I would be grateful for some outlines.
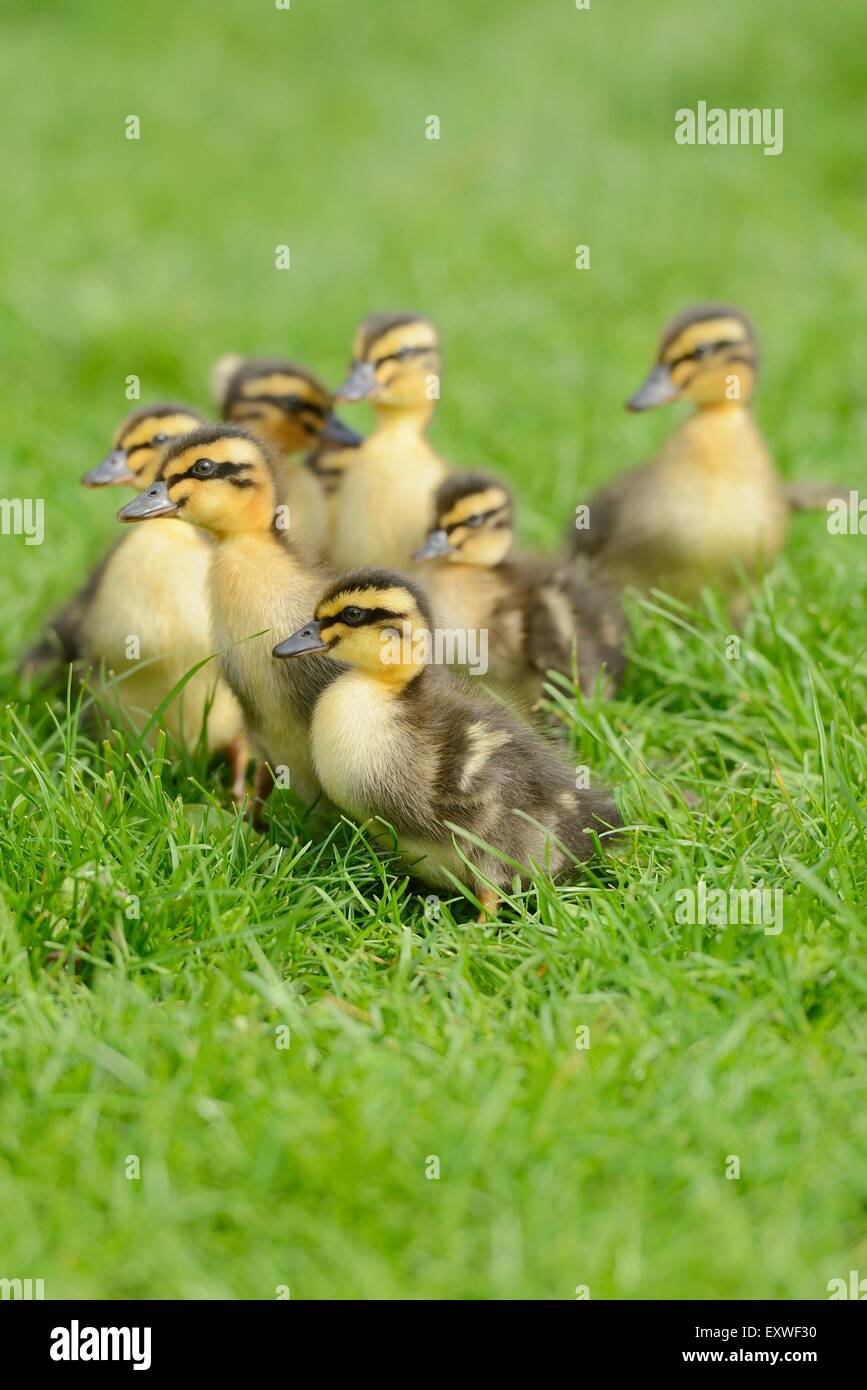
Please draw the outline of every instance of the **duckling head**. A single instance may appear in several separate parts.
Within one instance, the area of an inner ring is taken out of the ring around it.
[[[329,587],[317,603],[313,620],[273,648],[273,655],[280,659],[320,653],[338,662],[346,663],[380,679],[387,685],[401,687],[417,676],[430,657],[430,637],[433,621],[428,601],[422,590],[399,572],[368,567],[344,575]]]
[[[125,417],[115,434],[110,451],[98,465],[83,476],[82,485],[86,487],[129,486],[142,490],[150,485],[158,471],[167,446],[176,438],[204,425],[203,417],[191,407],[176,403],[162,403],[138,408]]]
[[[640,388],[627,402],[627,410],[640,411],[677,400],[688,400],[701,407],[744,404],[752,397],[758,371],[758,352],[753,328],[745,315],[735,308],[721,304],[695,306],[672,319],[663,332],[656,363]]]
[[[425,318],[412,313],[377,313],[364,320],[356,333],[349,376],[335,394],[335,399],[350,402],[369,400],[376,408],[412,410],[420,408],[430,410],[438,397],[441,360],[439,337],[433,324]]]
[[[434,501],[435,523],[423,546],[413,555],[415,560],[434,560],[493,568],[504,560],[513,543],[512,501],[509,491],[493,477],[480,473],[466,473],[449,477],[439,487]]]
[[[142,521],[159,517],[176,517],[221,536],[248,531],[281,529],[282,516],[277,504],[272,460],[266,447],[237,425],[217,425],[200,428],[174,441],[166,450],[158,475],[151,485],[118,512],[118,520],[125,522]]]
[[[361,436],[344,424],[333,412],[331,394],[312,373],[286,360],[246,358],[230,355],[217,361],[212,373],[212,386],[216,403],[225,419],[241,425],[281,454],[291,454],[316,447],[353,448],[361,444]]]

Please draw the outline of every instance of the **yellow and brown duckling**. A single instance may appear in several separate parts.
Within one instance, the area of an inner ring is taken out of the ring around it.
[[[495,478],[476,472],[447,477],[435,495],[434,526],[415,559],[429,561],[422,578],[431,598],[438,624],[451,629],[487,634],[487,679],[502,694],[526,706],[535,706],[541,696],[546,672],[550,669],[571,677],[574,659],[581,689],[588,694],[602,673],[609,688],[617,685],[625,668],[623,615],[616,593],[592,581],[579,578],[570,564],[512,555],[514,537],[512,499],[509,490]]]
[[[94,670],[93,680],[105,699],[134,729],[144,726],[183,677],[213,653],[205,588],[211,546],[206,534],[166,523],[142,533],[129,534],[113,547],[71,606],[75,608],[75,659]],[[221,678],[215,663],[210,662],[194,673],[161,714],[158,726],[183,745],[194,746],[204,729],[208,750],[226,755],[232,766],[234,797],[243,798],[248,757],[241,708]],[[189,407],[172,404],[137,408],[122,424],[105,459],[81,479],[87,487],[130,485],[141,491],[152,483],[169,443],[202,423],[200,415]]]
[[[357,332],[349,378],[334,396],[338,401],[370,401],[376,415],[376,428],[358,449],[358,456],[339,490],[331,552],[336,565],[346,569],[370,562],[406,567],[428,531],[432,495],[448,469],[427,441],[426,433],[439,393],[441,362],[438,332],[428,320],[412,313],[382,314],[367,317]]]
[[[84,487],[125,486],[140,488],[152,481],[160,463],[165,446],[175,438],[204,424],[203,416],[192,407],[174,402],[163,402],[137,407],[125,417],[116,431],[110,450],[100,463],[84,475],[81,481]]]
[[[395,831],[399,856],[414,876],[434,886],[448,886],[456,880],[468,886],[487,910],[516,875],[537,868],[561,875],[594,853],[593,830],[602,835],[620,823],[615,804],[603,790],[576,790],[574,775],[541,736],[492,702],[459,686],[445,669],[429,664],[433,617],[422,589],[397,572],[369,567],[344,576],[326,588],[313,609],[314,617],[273,648],[275,657],[331,662],[335,677],[315,701],[310,732],[313,762],[324,791],[339,808],[360,821],[382,820]]]
[[[100,463],[81,478],[85,487],[122,486],[136,487],[140,477],[150,482],[166,443],[177,434],[184,433],[202,423],[202,417],[191,407],[175,403],[161,403],[137,408],[126,416],[115,433],[110,450]],[[19,667],[22,675],[33,676],[82,660],[81,639],[82,623],[99,590],[105,568],[116,545],[99,562],[85,583],[51,621],[45,634],[26,654]]]
[[[248,358],[230,354],[217,361],[212,373],[212,389],[222,417],[241,426],[268,445],[276,456],[285,460],[304,454],[303,460],[282,463],[280,470],[282,501],[288,504],[294,538],[315,552],[327,546],[334,513],[337,489],[347,468],[353,462],[362,438],[335,415],[331,394],[312,372],[284,359]]]
[[[211,547],[205,534],[166,524],[145,534],[126,535],[107,552],[84,585],[53,622],[51,633],[32,655],[59,649],[64,661],[93,669],[92,682],[108,706],[134,729],[143,728],[190,669],[211,655],[205,582]],[[225,755],[232,767],[232,790],[236,800],[243,798],[248,757],[241,709],[211,662],[195,673],[164,710],[150,738],[153,742],[160,728],[185,746],[196,744],[204,726],[208,750]],[[172,440],[203,424],[199,413],[175,402],[139,407],[123,419],[107,456],[81,479],[85,487],[130,486],[142,491],[150,485]],[[44,663],[30,659],[31,668]]]
[[[590,498],[586,524],[571,533],[571,548],[617,583],[644,589],[654,587],[691,599],[709,582],[728,592],[737,591],[742,574],[751,579],[769,568],[784,543],[788,521],[788,506],[781,480],[750,409],[758,370],[758,352],[752,325],[743,313],[727,305],[711,304],[691,309],[673,319],[663,332],[655,365],[644,383],[627,403],[628,410],[641,411],[683,399],[697,408],[671,435],[654,461],[619,477]]]
[[[154,483],[118,513],[119,521],[149,523],[139,529],[146,533],[158,522],[196,535],[194,528],[204,528],[213,536],[208,573],[201,583],[202,601],[209,601],[213,650],[219,650],[221,673],[243,708],[255,753],[275,771],[285,769],[290,785],[308,802],[320,793],[309,749],[309,719],[317,696],[335,673],[334,665],[319,659],[299,668],[281,668],[270,658],[274,635],[296,627],[308,616],[325,581],[325,572],[314,564],[283,527],[276,467],[267,446],[237,425],[204,427],[175,441],[167,450]],[[269,784],[258,783],[257,792],[263,798]],[[178,518],[190,525],[178,527]]]

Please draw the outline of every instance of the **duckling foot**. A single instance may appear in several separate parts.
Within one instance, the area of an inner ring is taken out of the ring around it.
[[[275,782],[273,774],[269,766],[265,763],[261,763],[256,768],[254,776],[254,784],[252,800],[245,814],[255,830],[262,831],[265,826],[265,804],[273,789]]]
[[[826,511],[828,503],[841,500],[848,501],[849,489],[840,485],[824,483],[797,483],[787,485],[784,490],[789,508],[794,511]]]
[[[249,758],[249,750],[247,742],[243,736],[239,736],[229,746],[227,750],[227,758],[232,773],[231,794],[232,798],[236,805],[240,805],[245,799],[247,792],[247,769]]]
[[[480,924],[495,918],[501,895],[494,889],[489,887],[483,887],[477,896],[483,907],[475,920]]]

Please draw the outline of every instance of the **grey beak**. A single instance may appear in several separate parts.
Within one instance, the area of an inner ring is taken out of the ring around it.
[[[364,362],[358,362],[352,364],[348,378],[335,393],[335,399],[347,402],[357,402],[368,398],[377,384],[375,370],[372,364]]]
[[[656,407],[674,401],[679,395],[678,389],[673,381],[668,367],[662,364],[656,364],[642,385],[626,403],[626,409],[635,412]]]
[[[162,516],[172,516],[178,512],[178,505],[170,499],[167,484],[163,481],[157,481],[119,510],[117,514],[118,522],[135,522]]]
[[[413,559],[417,561],[443,557],[453,553],[454,547],[450,544],[446,530],[439,529],[429,533],[424,543],[413,555]]]
[[[272,654],[275,658],[287,658],[311,653],[327,651],[327,644],[321,639],[321,623],[314,620],[273,647]]]
[[[129,468],[127,452],[120,447],[111,451],[99,464],[84,475],[81,480],[83,486],[91,488],[134,483],[135,477]]]
[[[334,412],[330,412],[319,435],[320,444],[336,448],[357,448],[363,441],[363,437],[344,423]]]

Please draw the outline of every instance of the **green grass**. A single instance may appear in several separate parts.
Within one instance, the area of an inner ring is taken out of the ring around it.
[[[357,319],[375,307],[419,307],[442,326],[447,374],[434,440],[456,464],[495,466],[518,487],[525,542],[553,545],[574,505],[598,481],[650,453],[677,412],[630,419],[621,404],[647,369],[663,317],[701,297],[728,297],[754,313],[766,361],[756,411],[785,475],[867,481],[860,344],[867,306],[862,168],[864,7],[754,4],[624,3],[577,12],[568,1],[441,0],[436,6],[209,4],[10,4],[0,64],[7,211],[0,228],[4,307],[2,495],[46,498],[46,544],[0,536],[3,669],[0,738],[0,1277],[44,1277],[48,1296],[241,1298],[392,1297],[607,1297],[824,1297],[827,1280],[867,1266],[865,851],[867,561],[864,538],[830,538],[820,517],[801,517],[742,634],[739,660],[726,659],[727,624],[712,601],[691,612],[654,599],[633,608],[632,669],[619,700],[603,706],[561,691],[578,761],[615,786],[631,832],[603,875],[554,890],[542,879],[484,926],[459,897],[428,921],[423,900],[353,826],[304,819],[286,794],[264,839],[241,825],[197,753],[182,761],[97,741],[77,698],[22,701],[14,658],[114,534],[115,499],[78,488],[126,408],[124,378],[139,374],[143,399],[175,395],[204,404],[209,363],[222,350],[289,352],[337,382]],[[676,147],[673,111],[697,102],[785,108],[785,152]],[[709,886],[783,889],[784,931],[678,925],[676,893],[703,878]],[[274,270],[274,246],[291,245],[292,271]],[[574,270],[575,244],[591,245],[591,270]],[[123,120],[140,115],[142,140],[123,139]],[[439,144],[422,136],[430,113],[443,122]]]

